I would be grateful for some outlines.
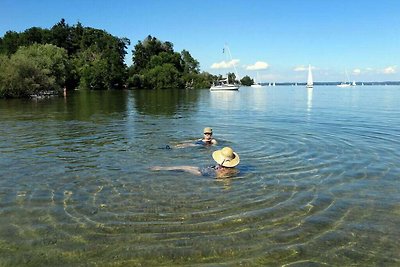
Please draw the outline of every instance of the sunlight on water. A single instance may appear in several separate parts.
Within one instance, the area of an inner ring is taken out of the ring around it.
[[[95,265],[277,265],[288,266],[355,265],[392,266],[399,265],[400,181],[400,88],[394,86],[341,88],[325,86],[313,88],[275,86],[259,88],[242,88],[237,92],[210,92],[206,90],[179,90],[124,92],[77,92],[65,98],[46,99],[38,101],[16,100],[0,100],[1,135],[0,156],[0,265]],[[202,167],[213,165],[211,152],[224,146],[232,146],[240,155],[239,175],[225,179],[195,176],[184,172],[150,171],[151,166],[189,165]],[[197,147],[175,148],[177,143],[199,139],[205,126],[213,127],[218,147]]]

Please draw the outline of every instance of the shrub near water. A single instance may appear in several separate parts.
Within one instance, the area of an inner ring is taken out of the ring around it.
[[[20,47],[17,52],[9,57],[2,55],[0,57],[0,97],[6,97],[10,98],[17,97],[28,97],[33,94],[37,94],[42,91],[55,91],[59,90],[64,86],[66,77],[67,53],[65,49],[49,44],[42,45],[37,44],[27,47]]]

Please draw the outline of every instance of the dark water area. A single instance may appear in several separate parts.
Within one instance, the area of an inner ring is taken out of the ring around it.
[[[310,90],[296,85],[256,88],[241,88],[236,92],[211,92],[207,90],[194,90],[73,92],[64,97],[33,100],[0,100],[0,266],[169,266],[173,265],[200,266],[351,266],[400,266],[400,86],[359,86],[348,88],[318,86]],[[239,173],[229,178],[221,179],[171,171],[151,171],[152,166],[192,165],[200,167],[214,165],[211,152],[228,145],[240,154]],[[219,145],[211,147],[193,146],[181,148],[175,145],[201,138],[203,128],[210,126]]]

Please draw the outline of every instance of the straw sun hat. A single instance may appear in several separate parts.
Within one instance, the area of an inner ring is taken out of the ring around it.
[[[212,128],[208,127],[204,128],[203,132],[204,134],[208,133],[212,134]]]
[[[219,164],[224,167],[234,167],[238,165],[240,161],[239,155],[235,152],[229,147],[224,147],[223,149],[213,152],[212,156],[215,161]]]

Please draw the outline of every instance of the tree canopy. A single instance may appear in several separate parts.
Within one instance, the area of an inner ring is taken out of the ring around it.
[[[65,50],[67,57],[67,62],[65,65],[65,73],[62,78],[57,77],[58,80],[62,79],[64,83],[62,86],[71,89],[78,87],[92,89],[106,89],[123,88],[127,77],[127,68],[124,62],[127,47],[130,43],[129,39],[125,38],[119,38],[111,35],[105,31],[83,26],[79,23],[73,26],[69,26],[63,18],[56,24],[50,29],[45,29],[34,27],[28,29],[21,33],[9,31],[0,39],[0,54],[7,55],[13,63],[12,67],[14,73],[21,73],[23,68],[27,68],[32,64],[28,61],[19,60],[17,65],[12,58],[21,47],[35,46],[39,44],[46,45],[51,45]],[[6,64],[2,64],[1,72],[9,72],[5,67],[10,68],[10,62]],[[3,90],[8,84],[4,81],[0,81]],[[21,80],[21,86],[27,86],[23,84]],[[10,91],[13,88],[5,88]],[[50,90],[54,88],[46,88]],[[29,91],[32,89],[25,89]]]
[[[39,27],[32,27],[22,32],[8,31],[0,40],[0,83],[1,97],[19,97],[33,94],[38,90],[58,90],[62,88],[72,89],[77,88],[97,90],[98,89],[142,88],[151,89],[178,88],[208,88],[217,77],[206,72],[200,72],[200,63],[186,50],[176,52],[172,43],[168,41],[164,42],[150,35],[135,45],[132,51],[132,65],[127,67],[124,61],[130,41],[130,39],[113,36],[105,31],[89,27],[84,27],[81,23],[71,26],[63,18],[50,29],[43,29]]]
[[[41,91],[55,91],[60,90],[65,83],[67,64],[68,59],[66,50],[53,45],[48,44],[44,45],[35,44],[27,47],[22,46],[10,57],[2,55],[0,61],[0,97],[26,97]]]
[[[130,68],[129,73],[128,86],[136,88],[160,89],[163,88],[181,88],[185,87],[196,88],[200,88],[209,87],[214,77],[211,75],[200,74],[200,69],[199,62],[191,56],[190,51],[184,50],[179,53],[174,51],[172,42],[163,42],[149,35],[142,41],[138,41],[132,52],[132,58],[133,64]]]

